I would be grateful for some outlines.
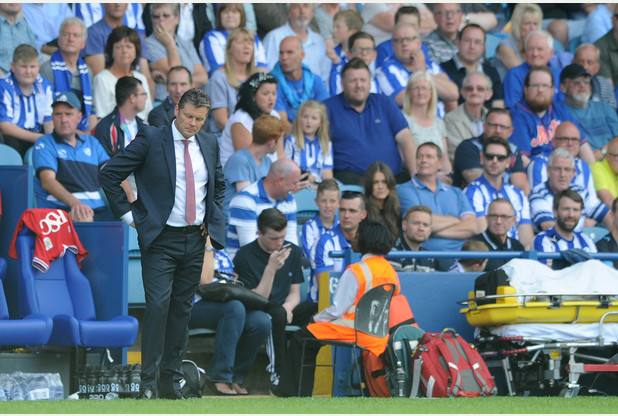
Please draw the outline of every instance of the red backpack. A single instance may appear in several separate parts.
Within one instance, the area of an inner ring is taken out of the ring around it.
[[[486,364],[476,349],[474,349],[452,329],[447,329],[439,333],[425,333],[419,341],[419,345],[413,356],[413,380],[412,397],[416,397],[419,384],[426,397],[466,397],[495,396],[497,392],[493,377],[490,373]]]

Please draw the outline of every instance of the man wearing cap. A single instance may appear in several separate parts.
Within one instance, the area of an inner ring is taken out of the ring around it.
[[[115,219],[110,210],[105,204],[99,191],[98,171],[110,158],[94,136],[77,134],[77,127],[82,118],[81,105],[77,96],[72,92],[64,92],[56,97],[52,105],[52,113],[53,133],[38,138],[34,146],[33,162],[36,175],[35,182],[35,191],[38,208],[58,208],[68,211],[70,218],[74,221],[106,221]]]
[[[603,101],[590,101],[592,93],[591,75],[584,67],[578,64],[570,64],[562,70],[560,77],[560,88],[565,95],[565,106],[579,124],[587,138],[596,160],[601,160],[607,149],[608,142],[618,135],[618,116],[615,110]]]

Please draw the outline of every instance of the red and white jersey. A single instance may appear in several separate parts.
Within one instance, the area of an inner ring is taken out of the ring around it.
[[[44,272],[48,270],[52,261],[64,255],[67,249],[75,254],[79,265],[82,259],[86,257],[88,253],[82,245],[70,219],[68,213],[60,209],[30,209],[24,211],[18,222],[10,245],[9,254],[11,258],[17,259],[16,240],[19,233],[25,226],[29,229],[36,235],[34,253],[32,266]]]

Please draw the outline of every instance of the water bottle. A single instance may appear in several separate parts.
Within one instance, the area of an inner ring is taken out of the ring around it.
[[[7,396],[9,400],[17,401],[21,401],[26,400],[27,396],[21,382],[22,378],[22,372],[15,372],[10,375],[7,381],[7,385],[5,388],[8,392]]]
[[[114,392],[110,392],[105,395],[105,400],[114,400],[119,399],[119,397],[118,393]]]
[[[404,397],[405,381],[405,372],[403,368],[402,364],[400,360],[398,360],[396,366],[396,372],[395,376],[398,388],[398,397]]]
[[[37,400],[48,400],[51,398],[50,391],[50,387],[48,382],[44,374],[26,373],[22,375],[22,379],[21,384],[23,388],[25,395],[25,399],[34,401]]]

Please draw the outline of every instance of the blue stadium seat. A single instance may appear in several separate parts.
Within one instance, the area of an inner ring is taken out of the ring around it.
[[[4,279],[7,271],[7,264],[4,258],[0,258],[0,345],[5,346],[34,346],[43,345],[47,343],[50,337],[53,325],[50,317],[39,315],[30,315],[22,320],[10,320],[3,284]]]
[[[18,166],[23,165],[23,160],[19,152],[13,148],[0,142],[0,165],[5,165]]]
[[[296,201],[297,207],[297,220],[299,224],[303,223],[307,220],[311,218],[319,211],[317,206],[315,202],[316,194],[312,191],[306,188],[293,195]]]
[[[491,60],[495,55],[498,45],[502,40],[508,36],[507,34],[493,33],[487,33],[486,36],[485,55],[487,60]]]
[[[118,316],[108,321],[97,321],[93,296],[89,279],[80,271],[75,255],[67,249],[64,256],[51,262],[49,270],[44,273],[32,266],[35,238],[34,234],[25,227],[19,234],[16,244],[18,256],[18,292],[21,315],[40,314],[53,318],[53,328],[49,344],[80,347],[131,347],[135,342],[138,330],[138,320],[131,316]]]
[[[610,231],[606,228],[601,226],[594,226],[590,227],[583,227],[582,232],[592,239],[595,243],[597,242],[609,232]]]

